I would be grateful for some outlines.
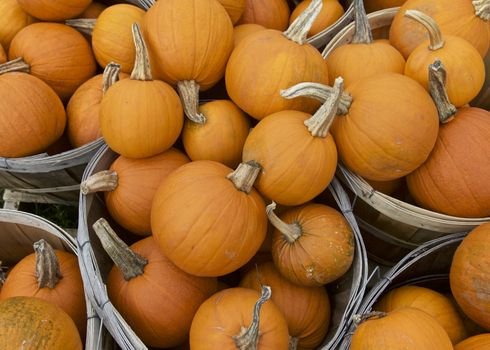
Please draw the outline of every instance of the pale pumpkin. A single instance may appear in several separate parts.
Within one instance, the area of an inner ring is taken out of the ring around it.
[[[261,25],[269,29],[273,29],[282,31],[287,28],[290,14],[290,10],[288,5],[287,0],[246,0],[246,6],[242,15],[237,24],[244,24],[253,23]]]
[[[338,19],[342,17],[344,13],[344,9],[338,0],[323,0],[323,4],[322,9],[317,17],[308,33],[308,37],[314,36],[330,26],[335,23]],[[312,0],[303,0],[297,5],[291,15],[289,21],[290,25],[309,5]]]
[[[490,333],[485,333],[487,334],[482,334],[478,335],[468,338],[461,342],[457,344],[454,348],[454,350],[485,350],[490,348]]]
[[[18,0],[19,5],[21,6],[23,10],[32,16],[41,20],[55,22],[73,18],[79,15],[88,7],[92,0]]]
[[[2,0],[0,3],[0,13],[2,14],[0,17],[0,44],[7,52],[11,42],[15,35],[22,29],[36,20],[26,13],[21,7],[16,0]]]
[[[234,24],[239,20],[243,13],[245,9],[246,5],[246,0],[218,0],[225,9],[227,12],[233,24]]]
[[[266,29],[266,28],[260,25],[251,23],[250,24],[246,24],[238,25],[234,27],[234,47],[236,48],[241,41],[255,33]]]
[[[367,12],[369,13],[385,9],[402,6],[406,1],[407,0],[365,0],[364,3]]]

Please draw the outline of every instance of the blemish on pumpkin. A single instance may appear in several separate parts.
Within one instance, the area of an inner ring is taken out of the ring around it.
[[[237,253],[234,251],[226,250],[225,253],[226,257],[231,260],[232,260],[236,257]]]

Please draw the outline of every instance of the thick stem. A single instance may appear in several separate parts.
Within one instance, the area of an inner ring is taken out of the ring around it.
[[[429,91],[436,105],[439,114],[439,118],[441,123],[446,123],[451,120],[457,111],[456,107],[450,103],[445,87],[446,81],[446,71],[441,61],[437,59],[433,64],[429,65]]]
[[[360,315],[354,315],[352,318],[352,320],[355,326],[357,327],[361,324],[367,320],[374,318],[382,318],[387,316],[387,313],[383,312],[376,311],[372,311],[372,312],[366,314]]]
[[[289,39],[301,45],[305,44],[307,41],[307,36],[313,24],[321,10],[323,5],[323,0],[313,0],[310,4],[293,22],[283,34]]]
[[[490,19],[490,0],[473,0],[472,2],[475,9],[475,15],[481,18],[482,20],[487,21]]]
[[[250,161],[245,163],[240,163],[236,170],[235,170],[226,177],[233,182],[237,190],[244,192],[248,194],[250,193],[257,178],[261,170],[261,165],[254,161]]]
[[[118,182],[118,174],[114,171],[109,170],[105,170],[92,175],[80,184],[80,190],[83,195],[87,195],[91,193],[102,192],[113,191],[117,188]]]
[[[30,73],[30,65],[25,62],[22,57],[13,60],[2,64],[0,64],[0,75],[3,74],[11,72],[19,72]]]
[[[183,105],[185,115],[193,122],[199,124],[206,124],[206,118],[203,114],[199,112],[199,91],[200,87],[195,80],[185,80],[177,82],[177,89],[181,100]]]
[[[352,43],[357,44],[370,44],[373,42],[373,38],[371,29],[367,15],[364,6],[363,0],[355,0],[354,4],[355,20],[355,33],[352,40]]]
[[[266,213],[270,222],[275,228],[281,232],[286,240],[291,244],[301,237],[302,233],[301,226],[297,222],[290,224],[288,224],[281,220],[274,212],[276,208],[276,204],[277,203],[273,202],[266,207]]]
[[[434,19],[424,13],[417,10],[407,10],[404,15],[409,18],[413,19],[423,25],[427,30],[429,35],[430,41],[429,49],[434,51],[444,47],[444,42],[441,31],[438,25]]]
[[[34,243],[33,247],[35,252],[36,262],[35,270],[39,288],[47,288],[54,289],[56,286],[59,280],[63,277],[61,273],[58,259],[54,250],[44,239],[42,239]]]
[[[109,88],[111,86],[116,82],[119,80],[120,66],[119,64],[112,62],[110,62],[105,68],[103,74],[103,84],[102,86],[103,94],[105,94]]]
[[[80,32],[88,35],[92,35],[96,23],[96,19],[70,19],[65,21],[65,24],[71,27],[72,27]]]
[[[138,23],[133,23],[132,28],[133,38],[135,46],[136,55],[135,56],[135,62],[133,70],[130,77],[133,80],[148,81],[152,81],[152,76],[151,69],[147,47],[142,35],[140,28]]]
[[[266,301],[270,299],[271,295],[271,288],[263,284],[261,296],[254,306],[253,315],[253,319],[251,324],[248,328],[242,327],[242,328],[239,334],[232,337],[235,343],[236,347],[240,350],[258,350],[258,343],[260,335],[259,333],[260,315],[260,311],[262,306]]]
[[[299,338],[291,336],[289,336],[289,345],[288,350],[297,350],[299,339]]]
[[[94,223],[93,227],[102,244],[102,246],[114,263],[121,271],[125,280],[128,281],[135,277],[143,275],[145,266],[149,263],[146,259],[133,251],[120,239],[105,219],[102,218]]]
[[[280,91],[281,96],[287,99],[290,99],[300,97],[307,97],[315,99],[323,103],[335,92],[334,88],[323,84],[317,83],[308,83],[300,83],[289,88],[284,90]],[[342,93],[340,102],[338,107],[337,114],[342,115],[347,114],[352,103],[352,98],[348,93]]]
[[[312,136],[325,138],[328,134],[330,128],[337,114],[338,109],[343,91],[343,79],[339,77],[335,79],[334,87],[334,91],[325,102],[317,111],[311,118],[307,119],[304,123],[312,135]]]

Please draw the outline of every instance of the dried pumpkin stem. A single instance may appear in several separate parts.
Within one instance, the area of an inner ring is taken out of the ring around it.
[[[289,343],[288,350],[297,350],[299,339],[297,337],[289,336]]]
[[[65,21],[65,24],[77,30],[82,33],[89,35],[92,35],[96,23],[96,19],[70,19]]]
[[[310,4],[291,24],[288,28],[283,34],[289,39],[301,45],[305,44],[307,41],[307,36],[313,24],[316,19],[322,8],[323,4],[322,0],[313,0]]]
[[[444,42],[441,31],[436,21],[431,17],[420,11],[416,10],[407,10],[404,15],[404,16],[414,20],[418,22],[424,26],[427,30],[429,35],[430,41],[429,49],[434,51],[444,47]]]
[[[102,246],[114,263],[121,271],[125,280],[128,281],[135,277],[143,275],[144,269],[148,262],[145,258],[131,250],[117,235],[105,219],[102,218],[94,223],[93,227],[102,244]]]
[[[357,327],[364,322],[370,319],[375,318],[382,318],[387,316],[387,313],[383,312],[376,311],[372,311],[372,312],[366,314],[360,315],[354,315],[352,318],[352,320],[355,326]]]
[[[103,94],[105,94],[109,88],[111,86],[119,80],[120,66],[119,64],[112,62],[110,62],[105,68],[103,74],[103,83],[102,88]]]
[[[203,114],[199,112],[199,93],[200,87],[195,80],[185,80],[177,82],[177,89],[181,100],[183,105],[185,115],[193,122],[199,124],[206,124],[206,118]]]
[[[276,204],[274,201],[266,207],[266,213],[270,222],[275,228],[281,232],[286,240],[291,244],[301,237],[302,233],[301,227],[299,223],[295,222],[291,224],[288,224],[281,220],[274,212],[276,208]]]
[[[140,30],[139,24],[133,23],[132,27],[132,31],[136,54],[134,67],[130,77],[132,80],[149,81],[153,80],[152,77],[151,69],[147,47]]]
[[[245,163],[240,163],[236,170],[235,170],[226,177],[233,182],[237,190],[244,192],[248,194],[250,193],[255,182],[261,170],[261,165],[254,161],[250,161]]]
[[[47,288],[54,289],[61,278],[63,277],[61,273],[60,268],[59,261],[53,248],[43,239],[41,239],[33,244],[34,249],[35,253],[36,263],[35,270],[39,288]]]
[[[117,188],[118,182],[118,176],[116,172],[111,170],[104,170],[92,175],[80,184],[80,188],[81,194],[86,195],[91,193],[102,192],[113,191]]]
[[[357,44],[370,44],[373,42],[373,38],[371,29],[367,15],[364,6],[363,0],[355,0],[354,4],[355,22],[355,33],[352,40],[352,43]]]
[[[240,350],[258,350],[258,343],[260,335],[259,332],[260,315],[260,311],[262,306],[266,301],[270,299],[271,295],[271,290],[270,286],[262,285],[261,296],[254,306],[253,315],[253,319],[251,325],[247,328],[243,326],[239,334],[232,337],[235,343],[236,347]]]
[[[473,0],[472,3],[475,9],[475,15],[481,18],[482,20],[487,21],[490,19],[490,0]]]
[[[13,60],[2,64],[0,66],[0,75],[3,74],[11,72],[19,72],[30,73],[30,65],[24,61],[22,57]]]
[[[450,103],[445,86],[446,82],[446,71],[441,61],[437,59],[433,64],[429,65],[429,91],[436,105],[438,111],[439,117],[441,123],[446,123],[451,120],[457,111],[456,107]]]

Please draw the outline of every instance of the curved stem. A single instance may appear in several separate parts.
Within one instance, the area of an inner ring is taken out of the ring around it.
[[[487,21],[490,19],[490,0],[473,0],[472,3],[475,9],[475,15],[481,18],[482,20]]]
[[[102,246],[114,263],[121,271],[125,280],[128,281],[135,277],[143,275],[144,271],[144,267],[148,264],[148,260],[131,250],[117,235],[105,219],[102,218],[94,223],[93,227],[102,244]]]
[[[370,44],[373,42],[373,38],[371,29],[367,15],[364,6],[363,0],[355,0],[354,4],[355,22],[355,33],[352,40],[352,43],[357,44]]]
[[[112,62],[110,62],[105,68],[103,74],[103,83],[102,88],[103,94],[105,94],[109,88],[111,86],[116,82],[119,80],[120,66],[119,64]]]
[[[193,122],[198,124],[202,124],[206,123],[206,118],[203,114],[199,112],[199,91],[200,87],[195,80],[185,80],[183,81],[178,81],[177,86],[178,93],[182,102],[184,110],[185,115]]]
[[[330,128],[337,114],[338,109],[343,91],[343,79],[339,77],[335,79],[334,87],[334,91],[325,102],[317,111],[311,118],[307,119],[304,123],[312,135],[312,136],[325,138],[328,134]]]
[[[310,4],[293,22],[283,34],[289,39],[301,45],[305,44],[307,41],[307,36],[313,24],[321,10],[323,5],[323,0],[313,0]]]
[[[271,295],[271,288],[263,284],[261,296],[254,306],[253,315],[253,319],[251,324],[248,328],[242,327],[242,328],[239,334],[232,337],[235,343],[236,347],[240,350],[258,350],[258,343],[260,335],[259,333],[260,315],[260,311],[262,306],[266,301],[270,299]]]
[[[297,350],[299,340],[298,337],[289,336],[289,345],[288,350]]]
[[[273,202],[266,207],[266,213],[270,222],[275,228],[281,232],[286,240],[291,244],[301,237],[302,233],[301,226],[297,223],[288,224],[281,220],[274,212],[276,208],[276,204],[277,203]]]
[[[147,47],[142,35],[140,28],[138,23],[133,23],[132,27],[132,31],[136,54],[134,67],[130,77],[133,80],[148,81],[152,81],[152,76],[151,69]]]
[[[404,15],[404,16],[412,19],[418,22],[424,26],[427,30],[429,35],[430,41],[429,49],[434,51],[444,47],[444,42],[441,31],[438,25],[434,19],[424,13],[417,10],[407,10]]]
[[[437,59],[433,64],[429,65],[429,91],[436,105],[438,111],[439,117],[441,123],[446,123],[451,120],[457,111],[456,107],[450,103],[445,86],[446,82],[446,71],[441,61]]]
[[[355,326],[357,327],[364,322],[372,318],[382,318],[387,316],[387,313],[383,312],[376,311],[372,311],[372,312],[362,315],[354,315],[352,318],[352,320]]]
[[[245,163],[240,163],[236,170],[229,174],[226,178],[233,182],[237,190],[244,192],[248,194],[250,193],[257,178],[262,168],[256,161],[250,161]]]
[[[13,60],[2,64],[0,64],[0,75],[3,74],[11,72],[19,72],[30,73],[30,65],[24,61],[22,57]]]
[[[65,21],[65,24],[71,27],[72,27],[80,32],[88,35],[92,35],[96,23],[96,19],[70,19]]]
[[[117,188],[118,182],[118,176],[116,172],[111,170],[105,170],[92,175],[80,184],[80,188],[81,194],[86,195],[92,193],[100,192],[113,191]]]
[[[60,268],[59,261],[53,248],[43,239],[42,239],[34,243],[33,247],[35,252],[36,262],[35,270],[39,288],[47,288],[54,289],[56,286],[59,280],[63,277],[61,273]]]

